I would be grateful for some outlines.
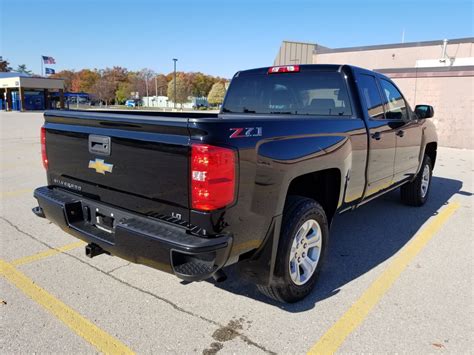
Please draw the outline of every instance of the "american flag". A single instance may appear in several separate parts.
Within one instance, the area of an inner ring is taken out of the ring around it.
[[[42,57],[44,64],[56,64],[55,59],[53,57],[47,56],[42,56]]]

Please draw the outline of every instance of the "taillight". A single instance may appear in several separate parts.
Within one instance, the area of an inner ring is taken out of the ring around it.
[[[236,155],[234,150],[205,144],[193,144],[191,155],[191,204],[192,208],[198,210],[209,211],[221,208],[231,204],[234,200],[236,177],[235,167]]]
[[[284,73],[299,72],[300,70],[300,66],[298,65],[290,65],[286,66],[282,66],[270,67],[268,70],[268,74]]]
[[[46,170],[48,169],[48,160],[46,150],[46,131],[45,127],[41,127],[40,139],[41,141],[41,149],[42,161],[43,165]]]

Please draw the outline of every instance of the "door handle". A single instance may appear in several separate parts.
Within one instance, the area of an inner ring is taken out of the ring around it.
[[[106,136],[90,135],[89,136],[88,142],[89,144],[89,152],[93,154],[109,156],[111,151],[111,138]]]
[[[379,140],[381,139],[381,135],[380,132],[376,132],[371,135],[372,139]]]
[[[399,130],[396,134],[397,136],[402,137],[404,136],[404,131],[403,130]]]

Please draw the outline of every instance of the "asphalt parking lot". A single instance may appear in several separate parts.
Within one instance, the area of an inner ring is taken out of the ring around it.
[[[39,129],[42,123],[42,113],[1,113],[0,268],[0,353],[91,353],[95,352],[178,353],[304,353],[310,351],[317,353],[335,352],[346,353],[472,353],[474,346],[474,288],[473,151],[440,148],[428,203],[422,209],[401,205],[397,190],[352,212],[337,217],[332,227],[330,251],[316,290],[305,301],[292,305],[284,305],[273,302],[260,295],[254,286],[240,282],[230,268],[228,280],[222,283],[204,282],[185,284],[171,275],[105,255],[90,259],[85,256],[84,245],[47,221],[34,216],[30,209],[36,205],[31,190],[47,183],[40,157]]]

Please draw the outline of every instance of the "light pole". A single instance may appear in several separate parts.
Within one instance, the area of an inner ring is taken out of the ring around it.
[[[173,101],[174,105],[174,109],[176,109],[176,95],[177,91],[176,74],[176,62],[179,60],[175,58],[173,58],[174,64],[174,99]]]

